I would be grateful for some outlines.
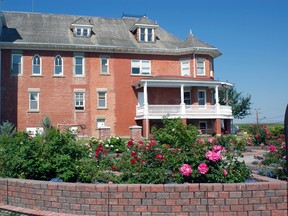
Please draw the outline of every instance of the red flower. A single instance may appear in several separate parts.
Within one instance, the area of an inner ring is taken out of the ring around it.
[[[164,159],[164,156],[160,154],[157,154],[156,157],[158,159]]]
[[[131,159],[130,161],[130,165],[131,163],[132,165],[136,163],[135,159]]]
[[[128,141],[127,146],[128,147],[132,147],[134,144],[132,139]]]

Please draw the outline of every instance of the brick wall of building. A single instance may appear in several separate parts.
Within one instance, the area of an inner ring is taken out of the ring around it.
[[[91,184],[69,183],[57,183],[41,181],[10,179],[0,179],[0,206],[11,206],[62,213],[66,213],[80,215],[95,215],[99,216],[122,215],[148,216],[159,215],[171,216],[206,215],[268,215],[287,216],[287,182],[261,177],[258,178],[265,182],[249,183],[227,184],[168,184],[164,185],[142,184]]]

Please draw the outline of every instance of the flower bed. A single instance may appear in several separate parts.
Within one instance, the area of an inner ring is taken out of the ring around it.
[[[206,184],[204,183],[181,184],[91,184],[50,182],[42,181],[14,179],[0,179],[0,208],[4,208],[29,213],[37,212],[42,215],[50,215],[52,211],[62,214],[89,215],[105,216],[112,215],[165,215],[176,216],[180,215],[185,216],[191,215],[191,212],[207,215],[211,213],[219,215],[268,215],[287,216],[287,196],[288,186],[286,182],[255,175],[259,182],[253,183],[237,183],[233,184],[225,183]]]

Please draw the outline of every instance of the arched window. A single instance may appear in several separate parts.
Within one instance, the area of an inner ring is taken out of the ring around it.
[[[32,60],[32,74],[35,75],[41,75],[41,59],[39,55],[38,54],[34,55],[34,56]]]
[[[58,75],[59,77],[59,75],[63,75],[63,64],[62,57],[58,55],[57,55],[54,60],[54,75]]]

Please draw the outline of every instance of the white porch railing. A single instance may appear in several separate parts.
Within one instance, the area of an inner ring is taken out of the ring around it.
[[[193,118],[233,118],[232,113],[232,109],[230,106],[216,105],[185,105],[184,108],[180,105],[148,105],[145,112],[145,106],[137,106],[136,109],[136,118],[145,118],[143,117],[150,118],[161,118],[166,115],[168,115],[172,117]]]

